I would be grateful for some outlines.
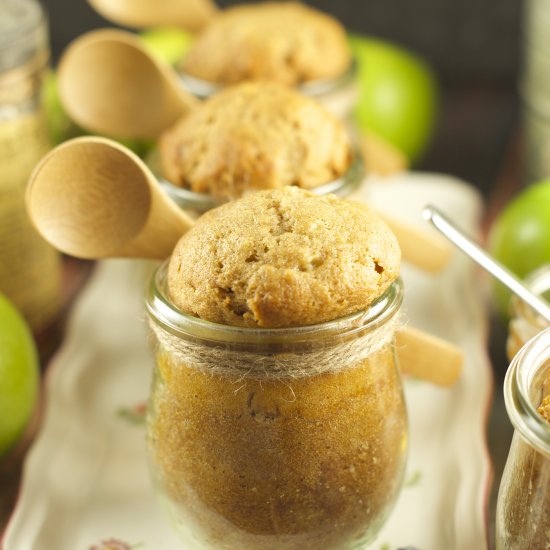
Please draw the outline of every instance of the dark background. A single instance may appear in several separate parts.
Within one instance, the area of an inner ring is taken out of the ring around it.
[[[411,49],[426,58],[432,65],[445,84],[456,84],[478,79],[489,79],[506,85],[513,86],[518,70],[520,59],[520,36],[523,2],[519,0],[318,0],[305,2],[337,17],[350,30],[389,39]],[[52,46],[56,57],[72,38],[88,30],[108,25],[84,0],[42,0],[51,17]],[[234,1],[218,0],[218,5],[222,7],[238,3]]]

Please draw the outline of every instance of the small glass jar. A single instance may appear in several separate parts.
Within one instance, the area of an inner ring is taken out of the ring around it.
[[[146,302],[157,345],[154,380],[148,410],[148,456],[155,488],[181,536],[185,549],[277,550],[318,548],[323,550],[361,548],[377,534],[391,510],[401,487],[407,454],[407,419],[401,380],[395,357],[393,335],[403,295],[401,281],[396,281],[381,298],[366,311],[318,325],[281,329],[252,329],[215,324],[182,313],[171,304],[166,294],[166,264],[155,275]]]
[[[357,83],[357,62],[353,59],[347,70],[341,75],[335,78],[310,81],[297,86],[296,90],[305,95],[315,98],[329,111],[341,120],[347,122],[358,97],[359,91]],[[199,78],[180,70],[179,74],[182,85],[187,91],[200,99],[207,99],[220,90],[224,86],[219,84]]]
[[[0,289],[20,310],[36,333],[41,333],[50,328],[58,315],[61,304],[61,255],[41,237],[31,224],[25,208],[25,196],[26,184],[36,163],[45,155],[51,146],[42,101],[42,90],[49,59],[47,19],[39,3],[33,0],[0,0]]]
[[[517,353],[511,363],[504,382],[504,395],[507,412],[515,429],[508,457],[501,481],[498,495],[496,521],[496,550],[542,550],[550,547],[550,424],[537,410],[544,395],[549,392],[550,378],[550,328],[547,328],[532,339]]]
[[[511,316],[507,341],[507,351],[508,359],[511,361],[522,346],[539,333],[548,327],[548,323],[527,304],[514,295],[511,299]],[[542,297],[548,298],[550,293],[550,265],[545,265],[530,273],[525,279],[525,283],[532,292]]]

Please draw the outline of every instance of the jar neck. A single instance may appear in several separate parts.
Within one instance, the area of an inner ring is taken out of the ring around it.
[[[525,279],[525,283],[532,292],[542,297],[547,297],[550,293],[550,266],[546,265],[529,274]],[[524,319],[537,326],[542,330],[548,326],[548,323],[527,304],[515,296],[512,296],[512,313],[514,317]]]
[[[394,333],[398,325],[398,314],[403,296],[403,288],[400,280],[395,281],[380,298],[367,309],[336,320],[315,325],[271,329],[228,326],[206,321],[181,312],[169,300],[166,290],[167,265],[165,262],[157,271],[152,281],[146,301],[146,306],[151,319],[151,327],[161,348],[169,352],[173,360],[212,374],[222,374],[233,377],[247,377],[261,379],[283,379],[337,372],[359,364],[369,356],[388,347],[393,341]]]
[[[550,458],[550,423],[536,410],[542,401],[545,382],[550,376],[550,327],[540,333],[521,348],[512,361],[506,375],[504,386],[504,395],[507,412],[514,427],[531,446],[546,456]]]

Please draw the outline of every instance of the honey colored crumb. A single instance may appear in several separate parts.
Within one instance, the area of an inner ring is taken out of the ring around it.
[[[550,395],[546,395],[543,399],[537,410],[546,421],[550,422]]]

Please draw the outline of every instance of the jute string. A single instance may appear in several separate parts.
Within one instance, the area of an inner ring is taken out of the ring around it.
[[[392,341],[395,332],[401,325],[400,318],[396,315],[374,330],[367,329],[358,335],[346,335],[339,341],[325,345],[321,341],[313,340],[308,348],[304,343],[297,344],[289,343],[289,352],[271,353],[265,351],[269,344],[260,352],[231,349],[222,343],[215,345],[190,341],[176,336],[165,330],[153,321],[149,322],[159,346],[171,356],[174,361],[208,374],[233,378],[250,378],[258,380],[280,380],[314,376],[326,373],[335,373],[358,365],[370,355],[381,349]],[[300,348],[293,352],[292,347]]]

